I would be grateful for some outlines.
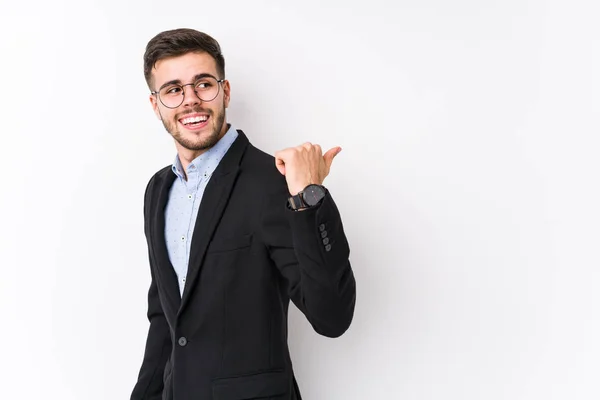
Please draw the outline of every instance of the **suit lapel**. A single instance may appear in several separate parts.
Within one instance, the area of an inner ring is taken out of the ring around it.
[[[225,209],[238,175],[240,162],[249,142],[247,138],[242,131],[238,129],[238,136],[215,170],[204,192],[195,224],[192,240],[186,282],[179,310],[179,315],[185,307],[195,287],[208,245]]]
[[[176,177],[169,167],[160,172],[157,176],[157,181],[155,185],[156,191],[153,198],[156,199],[151,209],[151,235],[153,242],[153,248],[157,266],[157,272],[160,276],[159,280],[164,287],[170,309],[169,315],[175,315],[180,306],[180,296],[178,283],[176,274],[169,258],[165,238],[165,209],[168,199],[170,189]]]

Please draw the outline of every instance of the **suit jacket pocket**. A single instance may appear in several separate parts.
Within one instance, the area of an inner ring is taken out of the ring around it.
[[[244,400],[269,398],[272,396],[279,396],[284,394],[288,391],[289,385],[289,376],[284,370],[276,370],[250,375],[227,378],[220,378],[213,381],[212,387],[214,400]]]
[[[250,246],[252,237],[252,234],[245,234],[247,235],[231,236],[223,238],[214,239],[211,241],[207,250],[208,253],[224,252],[236,250],[244,248]]]

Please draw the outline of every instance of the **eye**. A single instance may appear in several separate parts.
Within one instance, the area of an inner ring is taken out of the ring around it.
[[[176,95],[182,92],[182,88],[178,86],[170,86],[172,87],[167,87],[162,90],[162,93],[165,95]]]
[[[197,89],[201,90],[205,90],[209,89],[214,86],[213,85],[209,80],[200,80],[196,82],[195,87]]]

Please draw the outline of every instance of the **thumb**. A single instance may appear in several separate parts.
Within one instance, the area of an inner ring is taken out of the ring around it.
[[[332,163],[335,156],[340,153],[342,149],[339,146],[337,147],[332,148],[326,152],[323,156],[326,166],[329,169]]]

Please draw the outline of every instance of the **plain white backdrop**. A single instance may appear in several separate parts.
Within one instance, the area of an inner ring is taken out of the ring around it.
[[[293,306],[290,317],[290,345],[298,381],[306,400],[395,399],[420,400],[459,400],[600,399],[600,255],[599,124],[600,8],[595,1],[461,0],[252,2],[132,1],[1,1],[0,12],[0,227],[0,399],[50,399],[73,400],[128,399],[142,359],[147,328],[146,297],[150,277],[142,221],[143,192],[150,175],[173,160],[174,144],[151,110],[141,68],[145,43],[160,30],[193,27],[213,35],[222,45],[233,95],[227,118],[267,153],[307,141],[343,148],[325,182],[339,205],[351,247],[358,294],[355,318],[350,330],[338,340],[318,336]]]

